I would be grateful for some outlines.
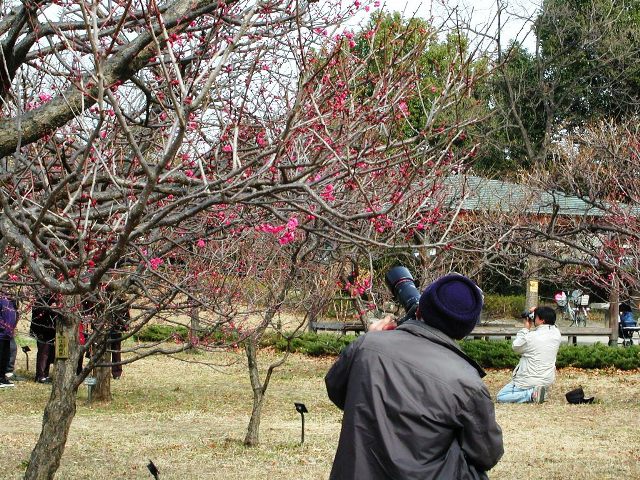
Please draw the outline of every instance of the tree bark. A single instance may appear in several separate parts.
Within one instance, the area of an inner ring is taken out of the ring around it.
[[[617,275],[614,275],[612,282],[611,290],[609,298],[609,324],[611,331],[609,342],[609,346],[617,346],[618,342],[619,307],[619,281]]]
[[[200,322],[199,313],[200,309],[196,306],[193,306],[190,311],[190,333],[191,341],[195,344],[197,344],[200,331]]]
[[[253,394],[253,404],[252,411],[244,442],[245,446],[257,446],[259,443],[259,430],[261,418],[261,413],[265,398],[263,386],[260,381],[257,359],[257,352],[255,340],[252,338],[248,338],[245,343],[245,351],[248,362],[249,375]]]
[[[110,386],[111,374],[111,367],[97,367],[94,369],[96,377],[96,384],[93,391],[93,401],[111,402],[112,398]],[[110,354],[106,351],[101,357],[100,363],[108,363],[110,359]]]
[[[51,394],[44,411],[42,429],[38,440],[31,454],[28,466],[25,475],[25,480],[38,480],[53,479],[55,473],[59,467],[72,421],[76,412],[76,396],[80,379],[75,375],[79,359],[82,354],[82,348],[78,341],[78,325],[77,321],[58,322],[57,332],[66,336],[69,340],[69,358],[55,360],[55,374]]]

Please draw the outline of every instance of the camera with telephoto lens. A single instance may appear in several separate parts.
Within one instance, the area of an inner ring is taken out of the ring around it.
[[[531,311],[525,311],[521,313],[520,318],[524,319],[527,318],[528,318],[530,322],[533,322],[535,319],[535,310]]]
[[[401,266],[395,266],[386,273],[385,278],[386,284],[393,295],[394,300],[401,305],[405,311],[405,315],[396,322],[399,325],[410,319],[415,319],[420,297],[420,293],[409,270],[405,267]]]

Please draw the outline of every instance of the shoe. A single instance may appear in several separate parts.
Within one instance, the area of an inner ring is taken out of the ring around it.
[[[114,375],[113,380],[118,380],[122,377],[120,376],[115,376]]]
[[[8,379],[12,379],[14,377],[14,373],[12,372],[6,372],[5,377]]]
[[[544,386],[538,386],[536,387],[535,387],[531,397],[531,401],[534,403],[540,404],[544,402],[545,398],[546,391],[546,387]]]
[[[50,377],[44,377],[36,379],[36,382],[39,383],[44,384],[48,384],[52,383],[52,381]]]
[[[10,380],[5,377],[1,378],[0,379],[0,388],[15,387],[15,385]]]

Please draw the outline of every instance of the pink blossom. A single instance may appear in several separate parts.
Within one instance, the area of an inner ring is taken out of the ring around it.
[[[49,101],[53,98],[52,97],[50,94],[43,92],[38,95],[39,100],[44,103]]]
[[[161,265],[164,263],[163,259],[156,257],[152,258],[149,261],[150,264],[152,269],[155,270]]]
[[[334,201],[335,197],[333,193],[334,189],[333,185],[329,184],[324,189],[321,193],[320,196],[324,199],[328,201]]]
[[[398,107],[399,109],[405,116],[409,114],[409,110],[406,101],[401,101],[400,103],[399,101]]]
[[[194,175],[194,174],[193,170],[189,169],[185,171],[185,175],[188,177],[193,177]]]
[[[289,230],[294,230],[296,229],[298,225],[298,221],[296,217],[293,217],[287,222],[286,227]]]
[[[279,242],[281,245],[285,245],[294,241],[295,239],[295,235],[293,231],[288,231],[288,232],[283,235],[283,236],[279,238]]]
[[[201,248],[205,247],[205,241],[203,239],[199,239],[196,243],[197,247]]]
[[[103,130],[99,134],[100,138],[104,139],[105,137],[106,139],[107,133],[107,132]]]
[[[274,226],[270,224],[261,224],[257,226],[256,225],[255,229],[262,232],[267,233],[275,234],[280,232],[281,231],[286,227],[282,226]]]
[[[231,144],[227,144],[222,147],[223,152],[232,152],[233,150],[233,148]]]

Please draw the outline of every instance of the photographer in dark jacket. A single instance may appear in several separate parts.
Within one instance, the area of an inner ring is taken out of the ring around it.
[[[485,472],[495,466],[503,454],[502,432],[496,422],[493,402],[483,381],[484,371],[458,347],[454,339],[462,339],[472,331],[479,317],[483,301],[479,288],[467,277],[455,274],[444,276],[433,283],[421,294],[416,318],[405,322],[392,331],[378,331],[387,329],[392,320],[384,319],[372,325],[368,333],[360,337],[344,350],[325,378],[328,395],[334,404],[344,411],[340,438],[330,478],[334,480],[385,479],[474,479],[487,478]]]
[[[55,303],[55,295],[51,294],[38,294],[32,309],[30,333],[37,341],[36,370],[35,380],[39,383],[51,383],[49,375],[51,365],[54,361],[55,353],[54,348],[56,329],[56,323],[61,315],[54,309]]]

